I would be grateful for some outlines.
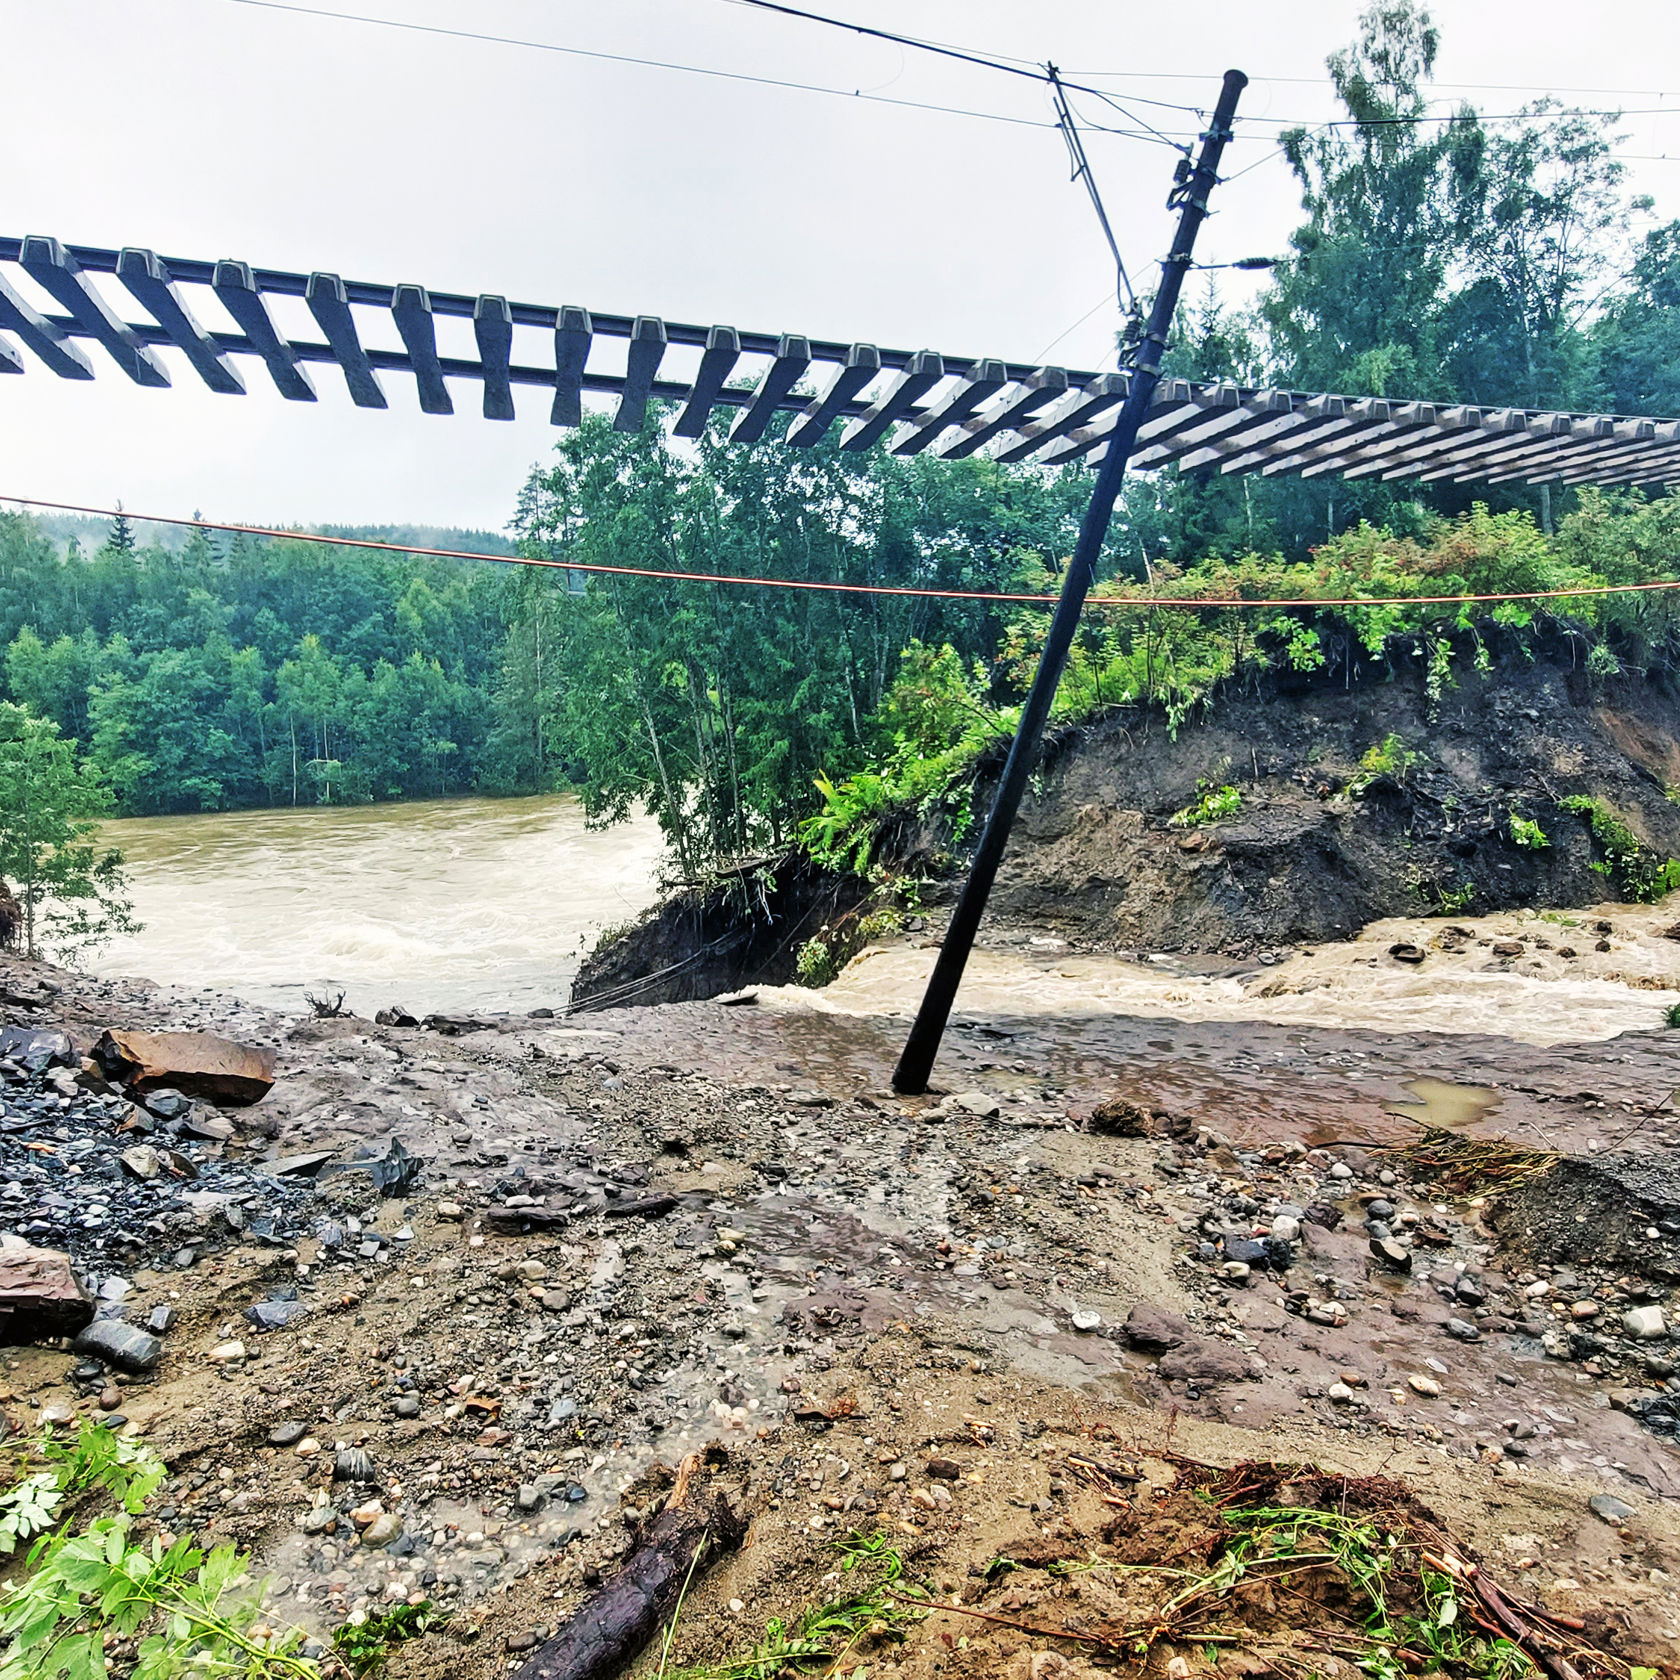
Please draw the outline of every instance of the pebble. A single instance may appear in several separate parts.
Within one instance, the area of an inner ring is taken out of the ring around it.
[[[455,1201],[439,1201],[436,1206],[436,1214],[439,1220],[450,1222],[460,1222],[464,1217],[464,1207]]]
[[[208,1357],[213,1364],[229,1364],[243,1361],[247,1356],[246,1348],[241,1341],[235,1340],[219,1344],[209,1352]]]
[[[1335,1179],[1344,1181],[1353,1179],[1353,1169],[1344,1163],[1338,1162],[1331,1166],[1329,1170],[1329,1176]]]
[[[1438,1397],[1442,1392],[1440,1384],[1432,1378],[1417,1374],[1410,1374],[1407,1379],[1408,1384],[1416,1393],[1429,1397]]]
[[[307,1427],[304,1423],[293,1420],[286,1420],[272,1427],[267,1438],[269,1444],[281,1448],[290,1447],[299,1443],[306,1433]]]
[[[1098,1329],[1102,1323],[1101,1314],[1090,1309],[1081,1309],[1071,1313],[1071,1326],[1078,1332],[1092,1332]]]
[[[1351,1402],[1354,1396],[1354,1391],[1350,1386],[1342,1382],[1338,1381],[1330,1384],[1326,1390],[1327,1398],[1335,1404],[1345,1405]]]
[[[1300,1225],[1297,1218],[1281,1214],[1271,1221],[1270,1234],[1276,1239],[1287,1242],[1293,1242],[1299,1239]]]
[[[1667,1333],[1666,1321],[1662,1309],[1656,1306],[1641,1306],[1629,1310],[1623,1317],[1623,1326],[1628,1334],[1638,1340],[1655,1340],[1663,1338]]]
[[[1240,1284],[1246,1284],[1251,1275],[1251,1268],[1247,1263],[1239,1261],[1228,1261],[1223,1264],[1221,1269],[1224,1277],[1229,1281]]]

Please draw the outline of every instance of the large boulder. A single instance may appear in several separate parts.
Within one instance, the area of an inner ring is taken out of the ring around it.
[[[125,1087],[133,1098],[166,1088],[229,1106],[246,1106],[260,1101],[274,1085],[274,1053],[207,1033],[173,1032],[158,1033],[111,1029],[95,1045],[93,1055],[108,1079]]]

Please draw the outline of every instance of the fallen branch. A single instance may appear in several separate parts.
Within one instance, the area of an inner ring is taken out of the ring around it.
[[[517,1673],[516,1680],[603,1680],[633,1658],[673,1616],[688,1584],[723,1553],[738,1548],[749,1526],[721,1494],[704,1494],[698,1486],[702,1456],[694,1453],[682,1462],[672,1494],[620,1571],[588,1597],[553,1637],[543,1642]]]

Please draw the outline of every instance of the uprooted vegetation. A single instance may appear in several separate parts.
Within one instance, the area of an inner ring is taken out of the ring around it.
[[[1252,1460],[1222,1469],[1166,1449],[1133,1458],[1096,1443],[1066,1457],[1066,1477],[1083,1486],[1082,1519],[1021,1533],[970,1570],[956,1593],[917,1576],[916,1547],[856,1531],[837,1543],[842,1594],[795,1616],[768,1618],[762,1639],[709,1661],[666,1668],[685,1641],[680,1616],[665,1629],[659,1672],[673,1680],[781,1680],[791,1675],[873,1674],[880,1663],[895,1675],[1074,1674],[1065,1657],[1081,1658],[1118,1672],[1144,1672],[1167,1660],[1170,1675],[1267,1672],[1297,1680],[1353,1669],[1375,1680],[1434,1673],[1469,1679],[1640,1680],[1656,1672],[1629,1664],[1620,1626],[1560,1615],[1523,1599],[1488,1573],[1405,1483],[1380,1475],[1351,1477],[1304,1465]],[[1010,1659],[1036,1651],[1025,1668]]]

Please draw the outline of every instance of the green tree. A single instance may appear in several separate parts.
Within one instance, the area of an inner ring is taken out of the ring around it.
[[[73,743],[62,737],[56,724],[9,702],[0,702],[0,881],[9,882],[20,909],[24,950],[33,959],[47,946],[61,953],[96,944],[135,928],[119,852],[99,847],[97,819],[109,809],[109,795],[91,766],[78,762]]]

